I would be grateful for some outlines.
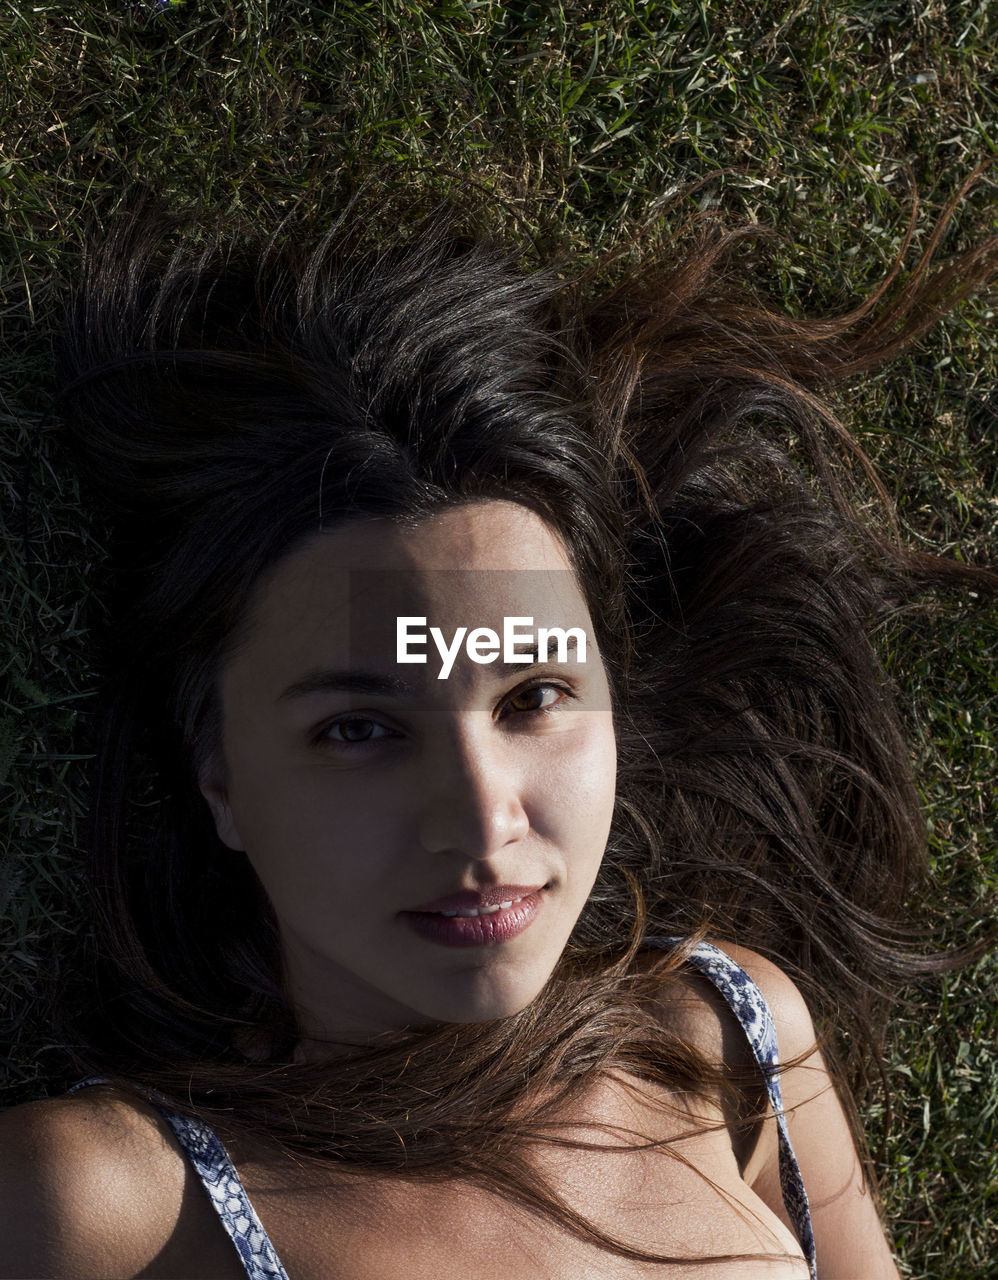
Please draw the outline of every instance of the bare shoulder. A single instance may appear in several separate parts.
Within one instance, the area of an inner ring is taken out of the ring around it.
[[[672,980],[664,993],[663,1014],[672,1028],[713,1060],[730,1064],[751,1063],[753,1059],[745,1034],[724,997],[710,979],[690,965],[670,976]],[[712,943],[744,970],[763,995],[776,1027],[781,1059],[788,1060],[814,1049],[816,1037],[808,1006],[796,984],[780,967],[757,952],[738,944],[712,939]]]
[[[780,1067],[780,1085],[785,1109],[789,1115],[808,1101],[834,1089],[820,1051],[820,1044],[809,1007],[797,984],[780,966],[754,950],[734,943],[716,942],[716,946],[727,954],[747,975],[762,994],[774,1025]],[[776,1135],[767,1101],[768,1141],[760,1142],[753,1165],[753,1171],[767,1152],[774,1163],[777,1155]]]
[[[730,1099],[721,1101],[739,1168],[747,1184],[753,1187],[763,1171],[778,1166],[778,1137],[775,1118],[764,1079],[744,1029],[722,993],[708,977],[690,964],[673,973],[663,988],[661,1017],[667,1027],[711,1062],[734,1069],[741,1088],[743,1110],[736,1109]],[[807,1062],[807,1068],[783,1074],[784,1100],[790,1106],[827,1086],[827,1077],[813,1068],[819,1060],[814,1054],[816,1036],[808,1006],[796,984],[782,968],[750,948],[719,939],[708,940],[741,967],[760,990],[773,1018],[782,1063]],[[777,1180],[774,1209],[783,1217],[783,1207]],[[795,1075],[792,1085],[802,1087],[787,1089],[788,1075]]]
[[[810,1011],[797,985],[780,967],[750,949],[727,943],[717,943],[748,975],[763,994],[774,1021],[781,1063],[781,1090],[788,1133],[810,1202],[812,1224],[817,1250],[818,1272],[829,1280],[852,1280],[859,1275],[871,1280],[898,1280],[898,1270],[874,1200],[866,1183],[847,1117],[817,1042]],[[755,1150],[743,1177],[773,1210],[783,1216],[783,1197],[774,1119],[767,1116]]]
[[[23,1104],[0,1114],[0,1237],[5,1242],[0,1263],[0,1277],[31,1276],[135,1276],[161,1252],[176,1228],[184,1190],[183,1158],[164,1130],[166,1125],[150,1105],[103,1085],[74,1095]]]
[[[809,1008],[797,985],[782,968],[757,952],[743,946],[726,942],[717,942],[716,945],[741,967],[762,993],[775,1024],[781,1059],[786,1061],[815,1050],[817,1038]]]

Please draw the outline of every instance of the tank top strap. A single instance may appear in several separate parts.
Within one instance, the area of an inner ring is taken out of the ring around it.
[[[783,1200],[808,1264],[812,1280],[816,1280],[816,1253],[809,1204],[798,1161],[789,1137],[779,1074],[779,1056],[776,1029],[768,1004],[758,986],[738,964],[719,947],[703,942],[688,956],[688,962],[711,981],[726,1001],[744,1031],[754,1057],[761,1069],[768,1097],[777,1120],[779,1171]],[[648,937],[645,942],[660,947],[674,946],[683,940],[679,937]]]
[[[202,1121],[177,1113],[165,1096],[145,1087],[129,1083],[127,1087],[142,1096],[161,1113],[197,1172],[224,1227],[237,1251],[249,1280],[288,1280],[287,1274],[249,1199],[248,1195],[224,1146],[211,1128]],[[103,1077],[92,1077],[76,1083],[66,1092],[71,1093],[90,1085],[120,1083]]]

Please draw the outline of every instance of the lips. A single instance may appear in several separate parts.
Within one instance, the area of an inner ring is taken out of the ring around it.
[[[487,886],[479,890],[461,890],[416,907],[410,908],[407,912],[434,913],[467,911],[491,907],[501,907],[533,894],[539,894],[548,885],[510,885]]]
[[[525,892],[521,897],[516,891],[527,888],[523,886],[499,886],[489,892],[489,896],[495,896],[500,892],[513,895],[496,904],[486,904],[490,909],[481,914],[457,914],[482,909],[479,905],[486,894],[463,894],[465,902],[471,896],[477,900],[467,907],[400,912],[403,923],[425,940],[447,947],[488,947],[510,941],[528,928],[545,903],[543,888]],[[462,894],[436,900],[445,903],[460,899]]]

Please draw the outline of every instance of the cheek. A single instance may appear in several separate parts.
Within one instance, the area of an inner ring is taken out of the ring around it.
[[[571,839],[573,848],[589,850],[594,846],[602,854],[613,813],[616,790],[616,742],[610,713],[592,712],[563,750],[546,753],[534,778],[534,792],[536,799],[537,826],[548,828],[548,834],[562,833]]]
[[[266,769],[261,758],[240,762],[238,755],[231,766],[230,804],[249,859],[276,906],[293,901],[340,902],[377,884],[392,862],[409,818],[403,797],[381,789],[374,804],[364,793],[359,777],[325,768],[319,759],[303,768],[284,768],[274,759]]]

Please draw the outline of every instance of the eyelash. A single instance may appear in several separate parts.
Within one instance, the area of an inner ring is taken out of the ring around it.
[[[366,747],[371,743],[398,736],[394,732],[371,738],[360,739],[353,741],[332,738],[328,735],[336,728],[348,724],[370,724],[382,729],[387,727],[370,716],[354,714],[343,716],[324,725],[318,732],[314,740],[315,745],[339,748]],[[538,681],[533,684],[522,687],[511,694],[506,700],[507,704],[525,696],[538,689],[554,689],[561,695],[557,701],[547,706],[524,709],[514,714],[522,716],[546,716],[555,712],[567,698],[575,699],[577,695],[573,689],[566,685],[549,681]]]

